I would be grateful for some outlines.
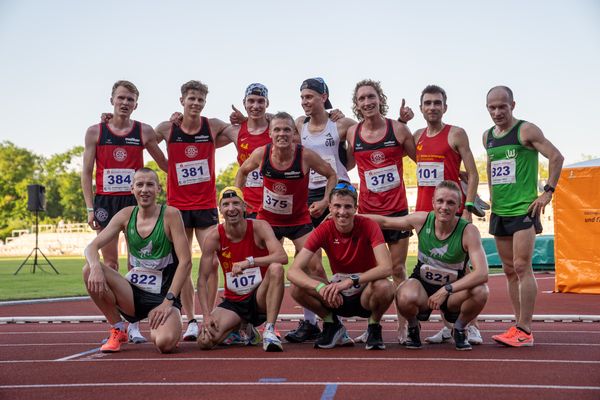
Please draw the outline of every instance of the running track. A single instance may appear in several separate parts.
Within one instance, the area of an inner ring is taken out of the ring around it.
[[[255,399],[262,398],[303,400],[314,399],[502,399],[600,399],[600,322],[534,322],[536,344],[533,348],[511,349],[494,344],[490,336],[506,329],[509,323],[496,320],[492,322],[479,322],[485,342],[470,352],[457,352],[452,343],[425,346],[423,350],[406,350],[395,343],[396,322],[383,322],[386,351],[367,351],[360,345],[329,350],[314,350],[310,344],[284,344],[284,353],[264,353],[260,347],[234,347],[200,352],[193,343],[181,343],[177,354],[159,355],[150,344],[125,345],[120,353],[107,355],[97,352],[99,341],[106,336],[106,325],[102,323],[10,323],[0,325],[0,399],[102,399],[113,398],[136,399],[227,399],[232,398]],[[535,315],[600,315],[599,296],[547,293],[553,289],[553,274],[542,274],[537,276],[540,290]],[[87,301],[0,306],[0,317],[59,315],[98,315],[97,310]],[[490,282],[491,299],[483,314],[511,314],[507,297],[504,277],[491,277]],[[346,321],[351,336],[358,336],[365,327],[365,321]],[[442,326],[439,322],[423,324],[422,337],[432,334]],[[281,313],[300,313],[287,296]],[[297,325],[292,321],[281,321],[277,328],[283,333]]]

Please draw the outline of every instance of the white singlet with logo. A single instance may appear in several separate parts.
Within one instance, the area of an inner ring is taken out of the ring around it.
[[[187,185],[210,181],[210,173],[207,159],[200,160],[197,160],[179,163],[176,163],[176,172],[179,186]]]
[[[159,294],[161,290],[162,282],[162,271],[160,271],[139,267],[134,267],[127,273],[125,277],[129,282],[137,287],[143,291],[155,294]]]
[[[263,209],[271,212],[277,214],[288,215],[292,215],[293,205],[293,195],[288,195],[278,194],[269,190],[266,186],[263,190]]]
[[[311,169],[309,177],[309,185],[311,184],[317,186],[322,186],[323,183],[326,183],[327,179],[325,176],[319,174],[315,171]],[[334,156],[330,155],[322,155],[321,158],[329,164],[337,174],[336,167],[336,160]]]
[[[226,273],[227,288],[233,292],[239,295],[243,295],[251,292],[260,285],[262,281],[262,277],[261,272],[259,267],[254,267],[243,270],[243,274],[237,276],[233,276],[230,272]]]
[[[400,186],[401,178],[396,164],[384,167],[365,171],[365,179],[368,190],[375,193],[385,192]]]
[[[417,174],[418,186],[436,186],[444,180],[444,162],[419,162],[417,165]]]
[[[135,171],[134,169],[105,169],[103,172],[103,190],[106,192],[124,192],[131,191],[132,184]]]

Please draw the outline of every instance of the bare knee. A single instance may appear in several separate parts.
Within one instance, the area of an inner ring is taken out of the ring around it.
[[[387,300],[392,300],[394,295],[394,289],[393,285],[389,280],[385,279],[380,279],[370,283],[374,296]]]
[[[516,275],[520,278],[528,275],[532,275],[533,272],[531,262],[527,259],[517,259],[514,263],[514,271]]]
[[[284,270],[282,264],[278,263],[273,263],[269,265],[267,272],[269,274],[270,278],[270,279],[274,279],[276,281],[283,281],[284,277]]]
[[[396,303],[399,308],[409,305],[417,305],[419,296],[415,291],[409,290],[404,286],[397,291],[396,296]]]
[[[167,335],[159,335],[155,340],[155,345],[159,352],[164,354],[165,353],[171,353],[176,349],[179,336]]]
[[[489,289],[487,285],[486,284],[482,284],[470,289],[470,293],[472,298],[479,303],[486,303],[489,296]]]

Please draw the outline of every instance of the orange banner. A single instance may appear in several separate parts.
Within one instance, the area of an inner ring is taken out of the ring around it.
[[[596,166],[576,168],[563,168],[554,197],[555,250],[555,291],[562,292],[600,294],[600,167]]]

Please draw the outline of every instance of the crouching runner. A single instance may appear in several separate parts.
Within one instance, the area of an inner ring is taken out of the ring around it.
[[[461,203],[461,193],[457,183],[446,180],[436,186],[433,196],[433,212],[416,212],[404,217],[386,217],[375,215],[367,215],[381,225],[382,229],[415,229],[418,233],[418,262],[411,277],[398,288],[396,295],[396,306],[409,323],[408,336],[405,347],[412,349],[422,348],[419,322],[428,320],[432,310],[441,310],[446,321],[454,324],[453,336],[457,350],[472,350],[466,335],[465,326],[478,316],[487,302],[488,290],[486,283],[488,279],[488,267],[479,232],[475,226],[456,215]],[[469,258],[473,269],[471,273],[465,274]]]
[[[170,353],[176,348],[182,331],[179,294],[184,281],[189,278],[191,271],[191,257],[181,216],[178,210],[172,207],[156,204],[156,197],[161,189],[157,174],[151,169],[141,168],[134,174],[132,190],[138,205],[127,207],[118,212],[108,225],[85,249],[86,264],[83,270],[84,281],[91,298],[112,326],[108,341],[101,348],[101,352],[117,352],[128,339],[121,316],[131,323],[139,321],[147,317],[151,330],[151,339],[160,353]],[[130,269],[126,277],[100,262],[98,251],[108,243],[118,237],[120,231],[125,233],[128,245]]]
[[[329,348],[346,344],[349,339],[345,328],[337,316],[368,318],[369,322],[366,349],[384,349],[380,321],[381,317],[391,304],[394,294],[393,283],[388,279],[392,273],[392,261],[382,233],[377,224],[367,218],[355,215],[357,211],[357,196],[356,189],[348,183],[339,183],[332,191],[329,197],[331,219],[325,221],[310,234],[303,248],[296,257],[288,273],[288,279],[293,283],[292,296],[301,305],[313,311],[323,319],[323,332],[315,343],[315,348]],[[306,267],[314,253],[322,248],[328,256],[333,276],[330,283],[319,276],[309,276],[306,272]]]
[[[284,290],[284,273],[283,266],[288,260],[286,253],[267,222],[260,220],[245,219],[245,205],[241,190],[236,187],[226,187],[220,193],[218,207],[225,221],[209,233],[204,244],[204,250],[201,258],[198,282],[198,296],[203,315],[203,324],[198,341],[200,349],[210,349],[224,340],[230,332],[239,328],[242,323],[248,323],[256,327],[266,321],[263,337],[263,350],[268,351],[283,351],[281,342],[275,332],[275,324],[282,302]],[[212,262],[216,254],[218,258],[225,278],[223,302],[210,312],[213,307],[209,302],[207,287],[209,276],[217,272]]]

